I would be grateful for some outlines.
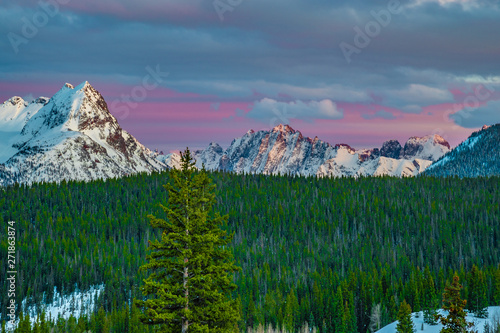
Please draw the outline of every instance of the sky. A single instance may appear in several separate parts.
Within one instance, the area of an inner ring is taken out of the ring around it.
[[[439,134],[455,146],[485,124],[500,123],[500,5],[498,0],[222,0],[38,0],[0,0],[0,102],[15,95],[30,100],[39,96],[51,96],[67,82],[76,85],[87,80],[102,94],[121,126],[149,148],[169,151],[204,148],[214,141],[225,147],[249,130],[268,130],[281,123],[288,124],[306,136],[319,138],[332,144],[345,143],[357,148],[380,147],[385,140],[398,139],[402,144],[411,136]]]

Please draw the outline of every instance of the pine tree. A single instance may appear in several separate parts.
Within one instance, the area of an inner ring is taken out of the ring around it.
[[[247,326],[251,328],[253,328],[257,323],[257,317],[255,305],[254,301],[252,296],[250,296],[250,299],[248,303],[247,318]]]
[[[483,318],[488,318],[487,305],[487,289],[486,282],[484,277],[484,273],[474,264],[471,271],[468,275],[468,299],[467,308],[470,312],[474,313],[476,317]]]
[[[423,310],[424,322],[429,325],[437,325],[436,315],[438,314],[436,308],[437,308],[436,295],[435,287],[433,278],[431,274],[428,265],[424,271],[424,289],[423,306]]]
[[[460,292],[463,286],[459,284],[459,278],[456,272],[453,278],[453,282],[445,287],[445,291],[443,294],[443,309],[449,312],[447,317],[439,315],[436,318],[445,326],[439,333],[453,333],[470,332],[469,329],[474,325],[466,321],[466,313],[464,308],[468,301],[461,299]]]
[[[142,266],[139,270],[151,273],[140,289],[146,298],[135,302],[142,310],[141,322],[148,325],[159,325],[162,332],[227,332],[237,330],[237,323],[240,318],[239,302],[230,298],[236,286],[232,281],[231,273],[238,271],[228,247],[233,235],[229,235],[220,228],[227,222],[228,216],[221,217],[218,213],[212,214],[212,207],[215,201],[214,187],[205,170],[195,171],[194,161],[188,148],[181,156],[181,169],[170,171],[173,183],[164,186],[168,191],[168,206],[160,205],[167,216],[167,221],[149,214],[151,227],[161,230],[161,240],[150,241],[148,249],[152,253],[147,256],[148,263]]]
[[[344,315],[346,315],[345,321],[346,327],[346,332],[349,333],[356,333],[357,331],[357,323],[355,311],[354,296],[353,292],[349,290],[347,300],[345,303]]]
[[[43,309],[40,316],[40,323],[41,333],[49,333],[50,330],[49,325],[49,324],[46,319],[46,314],[45,309]]]
[[[500,305],[500,265],[499,265],[494,274],[494,285],[493,300],[495,303],[495,305]]]
[[[19,317],[19,322],[18,326],[16,330],[16,333],[30,333],[32,332],[30,318],[29,314],[23,315],[23,313],[21,313]]]
[[[398,323],[396,327],[396,331],[399,333],[413,333],[416,331],[411,317],[411,311],[412,313],[411,306],[404,299],[399,308],[398,315],[397,314]]]
[[[342,293],[342,289],[339,285],[333,299],[333,318],[334,332],[345,333],[347,329],[345,320],[345,316],[344,302]]]

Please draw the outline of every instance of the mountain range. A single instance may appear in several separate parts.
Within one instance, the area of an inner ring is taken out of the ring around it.
[[[228,148],[224,151],[219,144],[213,142],[205,149],[194,152],[198,167],[204,165],[207,170],[219,170],[252,173],[330,176],[335,177],[369,175],[414,176],[418,174],[450,150],[450,146],[448,142],[438,135],[431,135],[423,137],[411,137],[403,146],[396,140],[386,141],[381,148],[356,150],[346,144],[340,144],[332,145],[317,138],[304,137],[301,133],[286,125],[279,125],[268,131],[249,131],[242,137],[233,140]],[[165,160],[167,165],[175,167],[179,156],[168,156]]]
[[[22,183],[28,184],[51,181],[104,179],[142,172],[151,172],[179,166],[180,156],[176,153],[165,155],[151,151],[121,127],[110,112],[103,96],[86,81],[75,87],[67,83],[52,98],[40,97],[28,103],[16,95],[0,105],[0,186]],[[395,139],[387,141],[379,148],[357,150],[346,144],[331,144],[316,138],[305,137],[288,125],[279,125],[269,130],[249,131],[242,136],[233,140],[226,150],[213,141],[206,149],[195,151],[196,166],[200,168],[204,165],[206,169],[251,173],[329,176],[415,176],[427,170],[426,174],[444,176],[452,175],[471,176],[499,174],[499,125],[483,128],[453,150],[445,139],[436,134],[423,137],[411,137],[403,145]]]

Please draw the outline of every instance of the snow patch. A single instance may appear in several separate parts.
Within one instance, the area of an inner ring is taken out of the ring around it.
[[[52,302],[41,306],[40,310],[45,310],[46,314],[46,320],[49,321],[55,322],[59,316],[67,320],[72,314],[76,319],[82,314],[90,315],[95,309],[96,304],[95,302],[104,290],[104,284],[96,286],[92,286],[86,291],[81,291],[77,289],[71,294],[63,296],[58,292],[56,287],[54,287],[54,296]],[[29,306],[26,311],[26,299],[21,303],[25,313],[29,314],[31,323],[34,324],[37,318],[37,306]],[[16,318],[16,325],[11,325],[10,321],[6,323],[6,328],[10,330],[14,329],[19,324],[19,318]]]
[[[488,322],[491,328],[493,319],[494,319],[496,315],[499,320],[500,318],[500,306],[493,306],[488,308],[488,318],[479,318],[473,317],[470,313],[466,317],[467,321],[475,324],[475,328],[478,333],[484,333],[484,325]],[[424,323],[423,318],[423,312],[418,312],[418,319],[416,316],[417,313],[412,313],[412,320],[416,329],[416,333],[420,332],[429,333],[439,333],[443,326],[442,324],[434,325],[429,325]],[[398,321],[396,321],[375,332],[377,333],[395,333]],[[438,312],[438,313],[445,316],[447,315],[447,312],[441,309]],[[421,329],[423,324],[423,330]]]

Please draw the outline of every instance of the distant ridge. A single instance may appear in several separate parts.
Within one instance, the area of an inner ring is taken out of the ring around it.
[[[470,137],[455,148],[443,156],[425,171],[425,175],[440,176],[446,176],[471,177],[500,175],[500,124],[489,126],[485,126],[479,131],[472,133]]]
[[[251,173],[331,176],[338,177],[343,176],[380,175],[403,176],[414,176],[420,173],[433,162],[450,150],[449,143],[438,135],[429,135],[422,138],[412,136],[403,146],[396,140],[390,140],[384,143],[382,148],[356,150],[346,144],[340,144],[332,145],[317,138],[304,137],[300,132],[287,125],[280,124],[269,131],[256,131],[250,130],[241,137],[233,140],[228,148],[224,151],[219,144],[212,142],[206,149],[195,152],[198,168],[204,164],[207,169]],[[178,154],[170,154],[161,158],[165,163],[171,167],[178,165],[179,158]]]

